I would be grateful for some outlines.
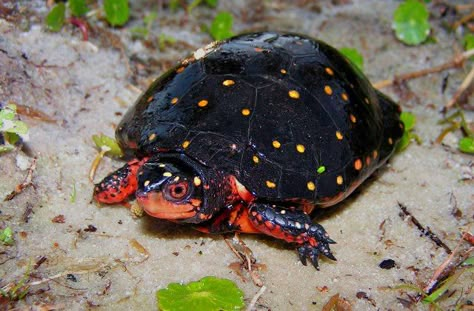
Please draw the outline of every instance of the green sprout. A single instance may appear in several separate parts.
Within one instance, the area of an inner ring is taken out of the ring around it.
[[[0,137],[3,137],[4,143],[0,145],[0,153],[10,151],[14,149],[14,144],[22,140],[20,138],[27,138],[28,132],[28,128],[25,122],[17,120],[17,106],[13,104],[9,104],[2,108],[0,105]]]
[[[395,31],[395,34],[398,39],[404,43],[410,45],[417,45],[423,42],[427,39],[430,32],[430,25],[428,20],[429,16],[429,13],[424,3],[417,0],[406,0],[398,6],[394,13],[392,27]]]
[[[143,18],[143,22],[144,26],[140,26],[132,27],[130,31],[134,37],[141,38],[145,38],[143,39],[149,40],[150,38],[151,29],[155,20],[157,19],[158,15],[156,12],[150,12]]]
[[[117,157],[122,157],[123,155],[122,149],[121,149],[116,140],[103,134],[99,134],[101,135],[94,135],[93,134],[92,139],[98,148],[105,153],[112,156]]]
[[[449,124],[449,126],[443,129],[441,133],[436,140],[437,143],[441,143],[444,138],[448,133],[453,132],[460,129],[465,135],[465,137],[461,138],[458,143],[458,148],[461,152],[470,154],[474,154],[474,133],[471,129],[465,118],[463,111],[459,109],[455,112],[449,116],[439,122],[439,124]]]
[[[59,32],[67,21],[73,23],[70,19],[65,19],[68,15],[79,18],[85,16],[90,11],[87,5],[88,1],[84,0],[69,0],[66,2],[60,2],[54,6],[47,15],[45,19],[45,24],[47,29],[54,32]],[[104,0],[102,10],[108,23],[113,26],[122,26],[129,20],[129,9],[128,0]]]
[[[172,283],[168,284],[167,288],[158,290],[157,292],[158,306],[159,310],[166,311],[194,310],[197,311],[241,310],[244,306],[243,293],[232,281],[211,276],[207,276],[198,281],[186,284]]]
[[[421,144],[421,140],[417,134],[413,133],[413,132],[416,122],[416,116],[409,112],[405,112],[405,111],[401,113],[400,118],[404,125],[404,131],[402,136],[397,146],[397,151],[399,152],[405,150],[409,145],[413,139],[419,144]]]
[[[0,240],[4,245],[8,245],[9,246],[14,244],[13,233],[12,229],[9,227],[4,228],[6,229],[0,230]]]

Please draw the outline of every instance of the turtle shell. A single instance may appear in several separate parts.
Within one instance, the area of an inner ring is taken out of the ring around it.
[[[301,199],[324,205],[331,205],[346,196],[381,164],[393,150],[393,145],[401,135],[398,106],[376,92],[365,77],[348,62],[338,51],[323,42],[299,35],[268,32],[241,35],[222,42],[216,42],[198,50],[155,81],[128,112],[117,128],[116,138],[122,146],[140,157],[165,152],[183,153],[202,164],[235,176],[255,197],[270,200]]]

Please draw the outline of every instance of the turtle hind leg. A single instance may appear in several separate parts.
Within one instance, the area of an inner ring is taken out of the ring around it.
[[[107,176],[100,182],[95,185],[93,197],[97,202],[108,204],[114,204],[123,202],[130,196],[136,192],[138,185],[136,176],[138,169],[143,163],[145,160],[140,161],[138,160],[131,160],[122,167]]]
[[[309,215],[300,210],[263,203],[252,203],[249,208],[249,218],[257,229],[266,234],[298,245],[298,253],[301,261],[305,266],[307,263],[307,258],[309,258],[314,267],[318,270],[318,257],[321,254],[330,259],[337,260],[330,251],[329,244],[335,243],[328,235],[322,226],[318,224],[313,224]]]

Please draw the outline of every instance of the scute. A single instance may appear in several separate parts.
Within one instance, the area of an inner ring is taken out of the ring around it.
[[[195,60],[189,58],[158,79],[127,114],[117,130],[117,137],[121,145],[143,155],[169,151],[184,153],[206,165],[233,175],[255,196],[272,200],[306,200],[324,205],[329,201],[347,196],[352,189],[374,171],[394,149],[383,144],[387,134],[397,139],[401,135],[390,121],[392,128],[384,128],[384,117],[379,102],[380,97],[365,78],[349,64],[347,60],[334,49],[322,42],[298,35],[265,32],[239,36],[217,44],[202,58]],[[390,113],[385,118],[399,119],[395,109],[383,109]],[[383,105],[397,106],[384,97]]]

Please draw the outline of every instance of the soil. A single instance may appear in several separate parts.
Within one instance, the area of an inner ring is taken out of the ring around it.
[[[121,206],[98,206],[91,198],[93,185],[88,176],[92,162],[98,152],[90,136],[101,133],[113,137],[115,126],[147,85],[177,61],[213,39],[199,27],[210,24],[217,11],[230,11],[234,17],[234,33],[265,29],[297,32],[321,39],[338,48],[356,47],[364,57],[364,71],[372,82],[392,78],[396,75],[435,66],[453,59],[462,49],[460,34],[443,28],[447,22],[460,16],[440,16],[432,5],[431,32],[436,42],[410,47],[396,40],[391,27],[392,15],[399,2],[370,0],[338,1],[248,1],[219,1],[217,10],[201,5],[188,14],[151,7],[156,3],[134,2],[130,21],[124,28],[112,28],[92,17],[89,41],[84,41],[77,28],[67,24],[59,33],[46,32],[43,21],[48,11],[44,1],[6,2],[0,6],[0,102],[28,106],[47,115],[52,121],[22,114],[21,119],[29,125],[30,132],[24,148],[0,155],[0,199],[4,198],[23,182],[34,159],[37,165],[32,174],[32,184],[12,199],[0,203],[0,228],[12,227],[15,241],[13,246],[0,246],[0,286],[17,283],[29,273],[29,292],[22,300],[10,303],[10,307],[44,306],[70,310],[156,310],[156,291],[173,282],[189,282],[211,275],[232,280],[243,290],[247,305],[259,289],[244,270],[245,281],[228,266],[238,260],[220,235],[204,235],[186,227],[147,217],[134,217],[128,208]],[[463,231],[472,232],[474,217],[473,157],[457,151],[457,142],[462,135],[460,131],[448,134],[442,145],[434,142],[443,129],[441,109],[453,95],[473,65],[471,61],[463,67],[427,76],[382,90],[418,117],[415,130],[421,139],[421,144],[412,143],[404,152],[398,153],[354,194],[342,203],[319,214],[315,217],[338,243],[331,248],[338,261],[320,260],[320,271],[300,263],[293,248],[269,237],[241,235],[259,264],[266,266],[258,273],[266,289],[254,307],[258,310],[320,310],[336,293],[356,310],[380,310],[427,309],[426,305],[415,303],[416,292],[396,286],[411,284],[423,288],[453,249],[462,253],[470,246],[460,238]],[[474,299],[472,274],[465,273],[449,288],[449,294],[440,303],[443,309],[453,309],[456,304],[467,304]],[[159,13],[148,41],[132,38],[130,28],[142,25],[142,17],[152,11]],[[122,161],[105,157],[97,170],[95,182],[122,165]],[[160,51],[157,39],[161,33],[172,36],[177,42],[165,44]],[[473,122],[472,97],[466,105],[466,119]]]

